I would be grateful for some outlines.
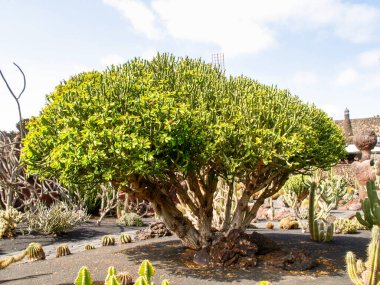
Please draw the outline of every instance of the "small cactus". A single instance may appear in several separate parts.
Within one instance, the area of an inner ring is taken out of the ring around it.
[[[115,245],[115,238],[109,235],[106,235],[101,238],[102,246],[111,246]]]
[[[270,221],[265,224],[266,229],[274,229],[274,224]]]
[[[130,235],[126,234],[121,234],[119,238],[121,244],[124,244],[132,242],[132,239]]]
[[[121,285],[128,285],[133,283],[132,278],[130,274],[126,272],[121,272],[116,275],[116,276],[120,284]]]
[[[28,259],[32,261],[41,260],[45,259],[45,253],[43,249],[41,244],[31,242],[26,250]]]
[[[93,285],[93,282],[90,276],[90,273],[87,267],[84,266],[79,270],[78,275],[76,279],[74,284],[77,285]]]
[[[380,246],[380,231],[378,226],[374,225],[372,229],[372,238],[367,250],[368,254],[368,259],[364,264],[362,260],[356,260],[355,255],[351,251],[347,252],[346,256],[347,272],[352,282],[356,285],[365,285],[380,284],[380,276],[379,272],[380,266],[379,262]]]
[[[84,247],[85,250],[91,250],[95,249],[95,246],[91,244],[86,244]]]
[[[71,253],[67,244],[61,244],[63,245],[59,245],[56,249],[56,257],[67,256],[65,255],[70,255]]]

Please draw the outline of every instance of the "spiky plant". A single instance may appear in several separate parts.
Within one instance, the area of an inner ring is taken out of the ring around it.
[[[356,285],[376,285],[380,284],[379,260],[380,254],[380,231],[378,226],[374,225],[372,229],[372,238],[367,250],[368,254],[368,260],[364,263],[359,258],[358,261],[352,251],[347,252],[346,256],[347,272],[352,282]]]
[[[79,271],[76,279],[74,283],[76,285],[93,285],[93,282],[91,278],[90,273],[87,267],[83,266]]]
[[[39,243],[32,243],[34,242],[30,243],[27,249],[26,248],[27,254],[27,258],[32,261],[41,260],[45,259],[45,253],[41,244]]]
[[[127,285],[132,284],[133,280],[132,282],[132,277],[129,273],[125,272],[121,272],[116,275],[116,276],[120,284],[121,285]]]
[[[109,235],[106,235],[101,238],[102,246],[110,246],[115,245],[115,239],[114,237]]]
[[[114,266],[110,266],[108,269],[107,274],[105,281],[105,284],[107,284],[107,283],[112,276],[116,276],[116,270]]]
[[[114,275],[112,275],[105,283],[105,285],[120,285],[119,281],[118,281],[116,276]]]
[[[60,257],[64,256],[69,255],[71,254],[70,250],[67,244],[61,244],[63,245],[59,245],[56,249],[56,257]]]
[[[129,243],[132,242],[132,239],[130,235],[126,234],[120,234],[120,235],[119,239],[121,244]]]
[[[86,244],[84,247],[85,250],[91,250],[95,249],[95,246],[91,244]]]

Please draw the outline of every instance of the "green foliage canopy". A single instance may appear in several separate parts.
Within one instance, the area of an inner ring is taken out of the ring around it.
[[[76,75],[60,85],[47,97],[48,103],[39,116],[30,122],[22,157],[30,173],[46,177],[54,176],[64,183],[100,183],[106,181],[126,182],[129,174],[137,173],[147,176],[163,176],[168,169],[183,173],[212,166],[221,174],[242,174],[254,170],[258,164],[270,165],[279,171],[292,172],[313,167],[328,168],[344,155],[344,142],[342,134],[326,114],[313,105],[303,103],[287,91],[264,85],[244,76],[228,78],[210,65],[199,60],[180,58],[165,54],[159,54],[150,61],[134,59],[121,66],[113,66],[102,72],[93,71]]]

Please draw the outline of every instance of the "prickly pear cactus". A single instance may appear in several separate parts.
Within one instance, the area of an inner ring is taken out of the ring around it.
[[[30,261],[42,260],[45,259],[45,253],[41,244],[37,243],[30,243],[27,249],[26,248],[27,254],[27,256]]]
[[[120,284],[121,285],[128,285],[133,283],[132,278],[130,274],[126,272],[121,272],[116,275],[116,276]]]
[[[79,270],[78,275],[74,283],[76,285],[93,285],[93,282],[91,278],[90,273],[87,267],[84,266]]]
[[[95,246],[91,244],[86,244],[84,248],[86,250],[91,250],[95,249]]]
[[[111,246],[115,245],[115,239],[114,237],[109,235],[106,235],[101,238],[102,246]]]
[[[121,234],[119,238],[121,244],[123,244],[132,242],[132,239],[130,235],[126,234]]]
[[[367,250],[368,254],[368,259],[364,264],[361,259],[357,260],[355,256],[351,251],[347,252],[346,256],[347,272],[352,282],[356,285],[376,285],[380,284],[380,266],[379,262],[380,246],[380,232],[379,227],[375,225],[372,229],[372,238]]]
[[[380,202],[378,198],[376,188],[375,181],[371,180],[369,180],[366,185],[367,192],[368,196],[362,203],[362,210],[364,214],[364,219],[362,216],[359,212],[356,213],[356,217],[359,222],[363,225],[370,229],[375,225],[376,225],[380,226]]]
[[[64,256],[69,255],[71,254],[70,250],[67,244],[61,244],[63,245],[59,245],[56,249],[56,257],[60,257]]]

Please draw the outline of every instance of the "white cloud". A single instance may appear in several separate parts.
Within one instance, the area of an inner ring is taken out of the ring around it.
[[[359,75],[355,69],[351,68],[347,68],[337,75],[335,82],[336,86],[343,87],[345,87],[353,84],[358,81],[359,77]]]
[[[129,20],[135,30],[144,34],[150,39],[154,39],[158,37],[160,33],[156,27],[155,22],[156,18],[152,10],[148,6],[143,3],[145,2],[138,0],[102,0],[107,4],[116,8],[121,11],[124,16]]]
[[[380,64],[380,47],[379,49],[375,49],[363,52],[364,53],[359,54],[358,59],[361,66],[366,67],[378,67]]]
[[[286,26],[292,30],[307,30],[311,31],[322,29],[329,31],[339,37],[351,42],[365,42],[370,41],[376,37],[380,24],[380,10],[365,4],[348,3],[341,0],[270,0],[262,1],[240,0],[150,0],[147,5],[144,1],[131,0],[102,0],[107,4],[116,8],[129,20],[136,31],[142,33],[149,38],[163,37],[167,36],[179,39],[195,42],[215,44],[220,50],[230,55],[235,55],[243,53],[253,53],[270,48],[277,42],[276,36],[281,32],[281,28]]]

